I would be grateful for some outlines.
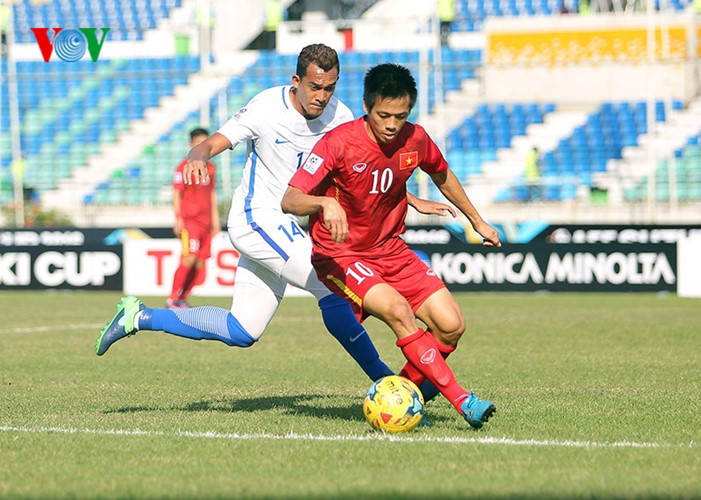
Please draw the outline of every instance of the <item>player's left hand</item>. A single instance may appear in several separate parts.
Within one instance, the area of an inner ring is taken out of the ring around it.
[[[483,242],[483,246],[490,247],[501,247],[501,243],[499,239],[499,234],[496,229],[483,221],[478,222],[474,226],[475,231],[479,234],[484,238]]]

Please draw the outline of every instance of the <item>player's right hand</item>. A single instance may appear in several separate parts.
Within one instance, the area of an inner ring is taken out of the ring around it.
[[[189,160],[183,168],[183,181],[185,185],[198,185],[205,182],[209,175],[209,173],[206,162],[201,160]]]
[[[327,197],[323,206],[323,208],[321,216],[325,227],[330,231],[332,240],[337,243],[340,243],[344,241],[348,233],[348,225],[345,211],[337,201],[333,198]]]

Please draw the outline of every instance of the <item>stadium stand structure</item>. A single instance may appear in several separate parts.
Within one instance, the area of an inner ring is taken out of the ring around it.
[[[167,201],[171,195],[170,186],[173,168],[185,154],[181,144],[184,136],[184,130],[198,125],[197,111],[193,109],[185,120],[178,122],[155,143],[148,145],[141,156],[122,168],[117,169],[100,181],[93,191],[83,196],[84,203],[112,204],[117,203],[137,204],[146,202],[155,203]],[[225,120],[260,90],[271,86],[289,84],[291,68],[296,64],[296,56],[268,51],[261,51],[256,62],[247,67],[242,74],[231,77],[225,89],[226,109],[220,110],[220,93],[215,94],[209,101],[210,116],[218,117],[219,122]],[[351,52],[340,54],[343,84],[338,86],[337,96],[351,107],[356,116],[362,115],[362,83],[364,72],[367,67],[382,61],[392,61],[404,64],[416,71],[419,63],[419,53],[414,51],[359,53]],[[475,64],[456,64],[455,61],[480,61],[479,51],[443,49],[443,53],[450,64],[446,63],[442,78],[460,82],[463,78],[473,78]],[[232,157],[224,161],[223,167],[229,170],[229,178],[234,182],[238,181],[244,153],[244,147],[236,148]],[[221,195],[228,194],[223,191],[225,187],[220,182],[218,189]],[[430,105],[435,105],[435,96],[431,95]],[[485,129],[483,133],[487,136],[489,132]],[[455,84],[451,84],[450,89],[455,88]],[[416,119],[416,110],[412,118]]]
[[[547,16],[578,13],[580,9],[580,0],[456,0],[455,5],[456,15],[455,20],[451,29],[457,31],[481,31],[485,19],[491,17]],[[601,3],[606,6],[606,11],[620,10],[625,11],[641,8],[633,4],[636,2],[626,2],[620,1]],[[691,4],[691,0],[671,0],[667,3],[656,0],[655,4],[658,11],[662,2],[669,8],[680,11],[684,10]]]
[[[689,138],[689,144],[680,150],[675,151],[674,157],[669,160],[663,160],[658,163],[655,173],[654,195],[658,201],[668,201],[672,195],[672,191],[676,191],[676,196],[680,202],[693,201],[701,201],[701,148],[698,144],[700,137],[697,135]],[[648,179],[645,177],[629,188],[624,190],[624,200],[632,202],[642,202],[648,197]]]
[[[533,141],[539,130],[531,125],[541,124],[541,134],[557,144],[541,144],[545,202],[575,198],[578,186],[593,186],[593,174],[605,171],[608,160],[622,158],[623,147],[636,145],[646,126],[644,103],[605,103],[582,122],[571,121],[571,112],[558,113],[553,104],[476,104],[473,112],[446,134],[444,148],[447,158],[461,180],[480,186],[480,175],[486,179],[484,191],[491,194],[486,201],[525,201],[525,188],[521,177],[525,142]],[[52,76],[60,84],[23,87],[22,102],[26,102],[23,124],[23,144],[29,166],[25,182],[41,192],[49,205],[64,206],[65,201],[56,203],[58,182],[74,174],[74,181],[63,184],[64,199],[76,200],[74,189],[91,178],[75,168],[92,155],[100,159],[100,149],[116,142],[119,134],[128,133],[136,121],[143,119],[145,110],[158,106],[161,98],[170,94],[199,68],[197,58],[137,59],[129,61],[106,61],[84,68],[73,66],[80,78],[65,70]],[[172,169],[185,154],[181,142],[184,129],[198,124],[195,100],[191,100],[187,117],[171,125],[153,142],[143,145],[138,157],[110,163],[114,168],[107,173],[101,160],[100,176],[79,198],[84,204],[111,205],[167,204],[169,200]],[[224,114],[218,108],[218,89],[214,89],[209,105],[211,115],[224,119],[263,87],[287,83],[295,57],[263,51],[257,61],[226,82],[227,108]],[[357,97],[361,93],[363,68],[380,61],[391,60],[416,67],[419,54],[408,52],[349,53],[341,54],[344,84],[339,86],[339,97],[351,105],[356,115],[363,112]],[[461,51],[459,57],[451,57],[451,50],[443,48],[443,58],[448,61],[474,61],[467,68],[459,69],[446,65],[443,78],[454,80],[456,73],[470,80],[481,57],[473,51]],[[243,152],[240,147],[225,163],[230,181],[237,182]],[[678,172],[680,180],[695,179],[695,163],[689,159]],[[626,190],[626,201],[642,200],[644,189],[640,174],[637,187]],[[37,63],[25,63],[27,72],[40,71],[50,66]],[[6,203],[12,196],[8,182],[3,182],[2,198]],[[681,188],[682,199],[695,199],[695,189]],[[3,154],[3,180],[9,180],[8,156]],[[660,199],[664,199],[664,183],[659,182]],[[547,127],[543,120],[551,114],[552,126]],[[437,190],[431,189],[428,196],[438,198]],[[9,147],[4,134],[3,148]],[[676,110],[683,105],[676,101]]]
[[[99,209],[133,207],[136,214],[145,206],[160,208],[169,218],[172,171],[184,155],[187,130],[202,125],[201,110],[213,118],[209,129],[214,129],[256,93],[269,86],[289,83],[297,55],[268,51],[244,51],[228,61],[218,61],[204,69],[196,56],[147,57],[61,64],[19,61],[22,149],[28,166],[25,184],[39,191],[45,207],[89,214],[86,224]],[[526,200],[523,172],[525,152],[536,144],[542,153],[542,201],[555,204],[570,201],[593,188],[605,189],[623,202],[639,203],[647,198],[647,172],[643,169],[647,128],[646,103],[635,101],[605,102],[597,105],[569,107],[547,102],[483,102],[480,98],[481,49],[442,47],[440,51],[441,71],[428,71],[426,80],[430,89],[442,88],[442,94],[431,91],[419,96],[428,101],[428,114],[420,121],[436,139],[459,178],[469,186],[471,197],[479,206],[521,204]],[[655,186],[657,200],[666,201],[672,196],[682,202],[701,200],[701,122],[698,103],[687,105],[677,99],[669,108],[659,101],[655,106],[658,134]],[[365,69],[374,63],[392,61],[408,66],[415,74],[421,70],[420,52],[414,50],[340,51],[342,71],[337,94],[357,115],[362,114],[362,81]],[[26,14],[15,19],[19,33],[26,22],[60,23],[59,11],[70,17],[84,2],[93,17],[117,4],[110,1],[55,0],[28,10],[29,0],[23,0],[14,7]],[[7,82],[3,80],[0,131],[0,204],[12,202]],[[239,177],[245,149],[219,156],[219,194],[226,199]],[[164,19],[181,1],[129,0],[121,16],[148,13],[145,18]],[[153,22],[119,24],[119,34],[127,39],[140,39]],[[511,9],[485,8],[485,15],[530,15],[527,0],[516,0],[517,14],[504,14]],[[480,3],[459,1],[457,30],[465,29],[459,20],[467,8],[478,13]],[[428,65],[434,69],[438,54],[430,51]],[[432,188],[421,195],[438,198],[439,192]],[[552,11],[551,0],[538,3],[544,13],[546,4]],[[409,188],[421,192],[415,179]],[[417,119],[417,108],[410,119]]]
[[[156,106],[145,109],[142,116],[130,122],[129,128],[117,135],[115,141],[103,143],[93,155],[72,171],[72,176],[59,182],[57,189],[43,193],[42,202],[51,207],[68,207],[74,211],[79,209],[82,203],[90,204],[99,201],[104,204],[117,205],[129,204],[134,205],[167,203],[170,198],[160,197],[150,189],[154,187],[153,178],[147,183],[148,188],[140,185],[141,175],[149,176],[156,165],[168,165],[173,169],[185,154],[182,148],[172,149],[158,144],[168,142],[168,135],[178,123],[186,119],[204,98],[206,103],[228,81],[228,77],[204,75],[200,73],[192,73],[188,79],[173,88],[172,92],[160,98]],[[138,169],[131,162],[151,150],[158,155],[154,162]],[[243,56],[241,64],[243,68],[250,63],[251,56]],[[230,71],[218,70],[217,74],[230,74]],[[127,178],[135,181],[126,185]],[[185,139],[178,137],[180,143]]]
[[[38,3],[31,0],[21,0],[13,5],[17,41],[21,43],[33,43],[33,37],[30,27],[71,27],[80,26],[111,27],[110,40],[143,40],[146,31],[155,28],[159,21],[168,17],[172,9],[182,5],[182,0],[129,0],[125,1],[115,0],[57,0]]]
[[[650,141],[657,154],[654,164],[654,196],[659,201],[667,201],[676,199],[680,202],[701,201],[701,161],[699,157],[699,144],[701,133],[701,102],[697,99],[684,108],[679,102],[672,103],[672,108],[664,122],[660,124],[656,137],[652,139],[647,135],[640,136],[640,147],[624,147],[621,158],[610,162],[607,171],[594,177],[599,185],[615,193],[621,200],[635,203],[643,201],[648,197],[648,174],[640,171],[640,165],[646,163],[645,150]],[[658,105],[658,110],[663,109]]]
[[[578,186],[589,188],[595,187],[595,177],[597,173],[606,172],[609,160],[621,159],[625,147],[638,147],[638,140],[647,133],[647,103],[643,101],[632,102],[603,103],[597,111],[588,115],[584,124],[576,126],[568,136],[559,140],[557,146],[551,150],[542,150],[541,165],[541,180],[542,186],[540,198],[546,201],[574,199]],[[496,195],[496,201],[529,201],[528,187],[523,176],[519,175],[509,187],[502,190]],[[656,101],[656,121],[665,123],[666,117],[664,102]],[[681,101],[674,101],[671,109],[678,110],[682,108]]]
[[[167,59],[150,59],[110,60],[64,65],[30,61],[19,63],[18,71],[27,76],[18,87],[21,117],[21,146],[27,166],[24,182],[40,192],[56,189],[59,181],[72,176],[74,168],[83,164],[89,156],[97,153],[106,145],[116,142],[118,134],[130,129],[134,121],[142,119],[147,109],[157,107],[162,98],[173,94],[175,87],[187,83],[188,76],[199,71],[199,58],[184,56]],[[3,113],[9,112],[6,84],[3,85]],[[2,154],[2,167],[9,168],[10,154]],[[2,132],[9,131],[9,120],[2,120]],[[11,195],[10,189],[3,189],[0,195],[4,199]],[[3,139],[3,151],[9,151],[9,139]]]

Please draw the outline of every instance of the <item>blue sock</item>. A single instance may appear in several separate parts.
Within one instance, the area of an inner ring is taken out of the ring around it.
[[[341,298],[333,294],[320,299],[319,305],[326,328],[339,342],[364,371],[371,380],[375,381],[385,376],[395,374],[381,359],[368,334],[358,321],[349,304]]]
[[[249,347],[257,340],[250,336],[228,309],[211,306],[203,306],[186,309],[144,309],[139,319],[139,330],[159,330],[174,335],[197,340],[218,340],[230,346]]]
[[[440,392],[439,391],[434,384],[432,384],[427,378],[419,387],[424,398],[424,402],[428,402],[435,398]]]

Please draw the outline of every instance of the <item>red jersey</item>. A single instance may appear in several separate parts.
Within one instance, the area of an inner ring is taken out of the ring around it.
[[[364,117],[339,126],[325,135],[315,146],[302,168],[298,169],[289,184],[307,194],[331,196],[337,199],[346,212],[350,232],[345,241],[339,244],[332,242],[330,232],[324,226],[319,214],[310,215],[309,230],[314,243],[314,254],[327,256],[376,253],[392,248],[392,243],[398,243],[404,230],[408,205],[406,197],[406,182],[417,167],[430,174],[446,171],[448,166],[439,149],[421,126],[407,122],[393,142],[380,145],[370,138],[366,130]]]
[[[208,173],[207,179],[199,184],[185,185],[183,178],[183,169],[187,162],[185,158],[176,168],[173,181],[173,188],[182,193],[181,206],[181,215],[185,221],[191,221],[199,225],[210,227],[212,223],[212,192],[215,188],[215,176],[216,168],[214,164],[210,162],[207,163]]]

